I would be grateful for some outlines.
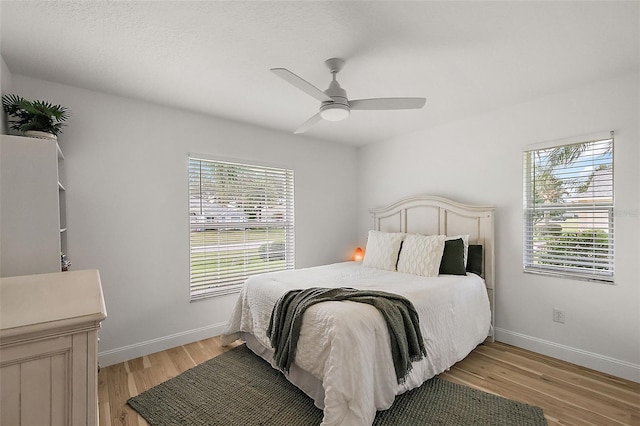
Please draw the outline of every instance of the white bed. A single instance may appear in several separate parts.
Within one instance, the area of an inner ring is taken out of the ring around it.
[[[469,235],[469,244],[482,244],[484,249],[483,278],[471,273],[466,276],[443,275],[436,277],[427,277],[363,266],[361,262],[347,262],[311,268],[266,274],[248,279],[240,294],[233,314],[223,335],[223,344],[240,338],[246,341],[248,347],[273,365],[273,351],[266,333],[273,307],[278,299],[289,290],[312,287],[348,287],[377,290],[400,294],[412,302],[418,312],[427,355],[424,359],[413,363],[412,369],[402,384],[398,384],[392,360],[387,327],[381,315],[373,306],[351,302],[326,302],[312,306],[305,312],[295,361],[286,377],[314,400],[316,405],[324,411],[323,425],[371,425],[376,411],[390,408],[396,395],[419,386],[428,379],[448,369],[486,339],[491,332],[493,297],[493,208],[486,206],[467,206],[437,197],[422,196],[409,198],[385,207],[371,210],[374,230],[429,235]]]

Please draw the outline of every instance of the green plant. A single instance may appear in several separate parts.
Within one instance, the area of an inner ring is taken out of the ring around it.
[[[566,231],[540,235],[535,239],[539,246],[536,252],[538,259],[536,263],[538,264],[562,266],[573,266],[575,262],[569,258],[579,258],[586,262],[591,262],[593,269],[607,270],[610,256],[609,247],[609,235],[604,231],[600,229],[583,229],[585,230]]]
[[[21,132],[32,131],[40,131],[52,134],[56,136],[62,133],[63,122],[70,116],[70,112],[66,107],[59,105],[55,105],[46,101],[29,101],[17,95],[10,94],[2,96],[2,103],[4,111],[9,115],[9,119],[10,127]]]

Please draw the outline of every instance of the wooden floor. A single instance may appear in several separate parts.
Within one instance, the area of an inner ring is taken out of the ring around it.
[[[621,379],[501,343],[483,343],[466,358],[439,377],[448,380],[543,408],[549,425],[640,425],[640,384]],[[126,404],[127,399],[229,349],[221,346],[218,338],[215,337],[104,368],[99,373],[99,397],[100,425],[148,425],[145,421]]]

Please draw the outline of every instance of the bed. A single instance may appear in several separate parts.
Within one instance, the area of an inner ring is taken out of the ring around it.
[[[396,375],[389,345],[389,332],[380,312],[370,305],[348,301],[319,303],[308,308],[304,314],[295,360],[285,377],[313,399],[317,407],[323,409],[323,425],[371,425],[377,410],[389,409],[397,395],[419,386],[425,381],[446,370],[469,354],[476,346],[492,336],[494,289],[494,244],[493,207],[466,205],[435,196],[415,196],[370,211],[373,221],[363,262],[346,262],[309,268],[265,274],[248,279],[242,289],[231,317],[223,334],[223,345],[242,338],[251,350],[275,367],[274,356],[267,330],[274,305],[287,291],[312,287],[347,287],[366,290],[379,290],[401,295],[412,302],[420,318],[420,327],[427,355],[423,359],[413,362],[409,374],[400,381]],[[465,240],[465,257],[471,253],[468,247],[481,247],[481,269],[465,275],[433,274],[433,261],[425,261],[423,266],[407,257],[430,244],[437,250],[446,243],[444,235],[457,244]],[[396,248],[400,250],[392,262],[388,254]]]

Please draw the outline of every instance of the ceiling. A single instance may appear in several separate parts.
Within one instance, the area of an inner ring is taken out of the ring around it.
[[[319,102],[268,71],[274,67],[285,67],[323,90],[327,88],[331,77],[323,61],[336,56],[347,62],[337,78],[351,99],[408,96],[427,97],[427,103],[422,110],[394,111],[354,111],[346,121],[319,123],[307,132],[309,136],[358,146],[386,140],[426,128],[638,70],[640,60],[640,2],[460,2],[456,1],[322,2],[167,1],[159,2],[125,1],[4,1],[0,2],[1,26],[1,55],[13,73],[152,102],[290,132],[318,111]]]

